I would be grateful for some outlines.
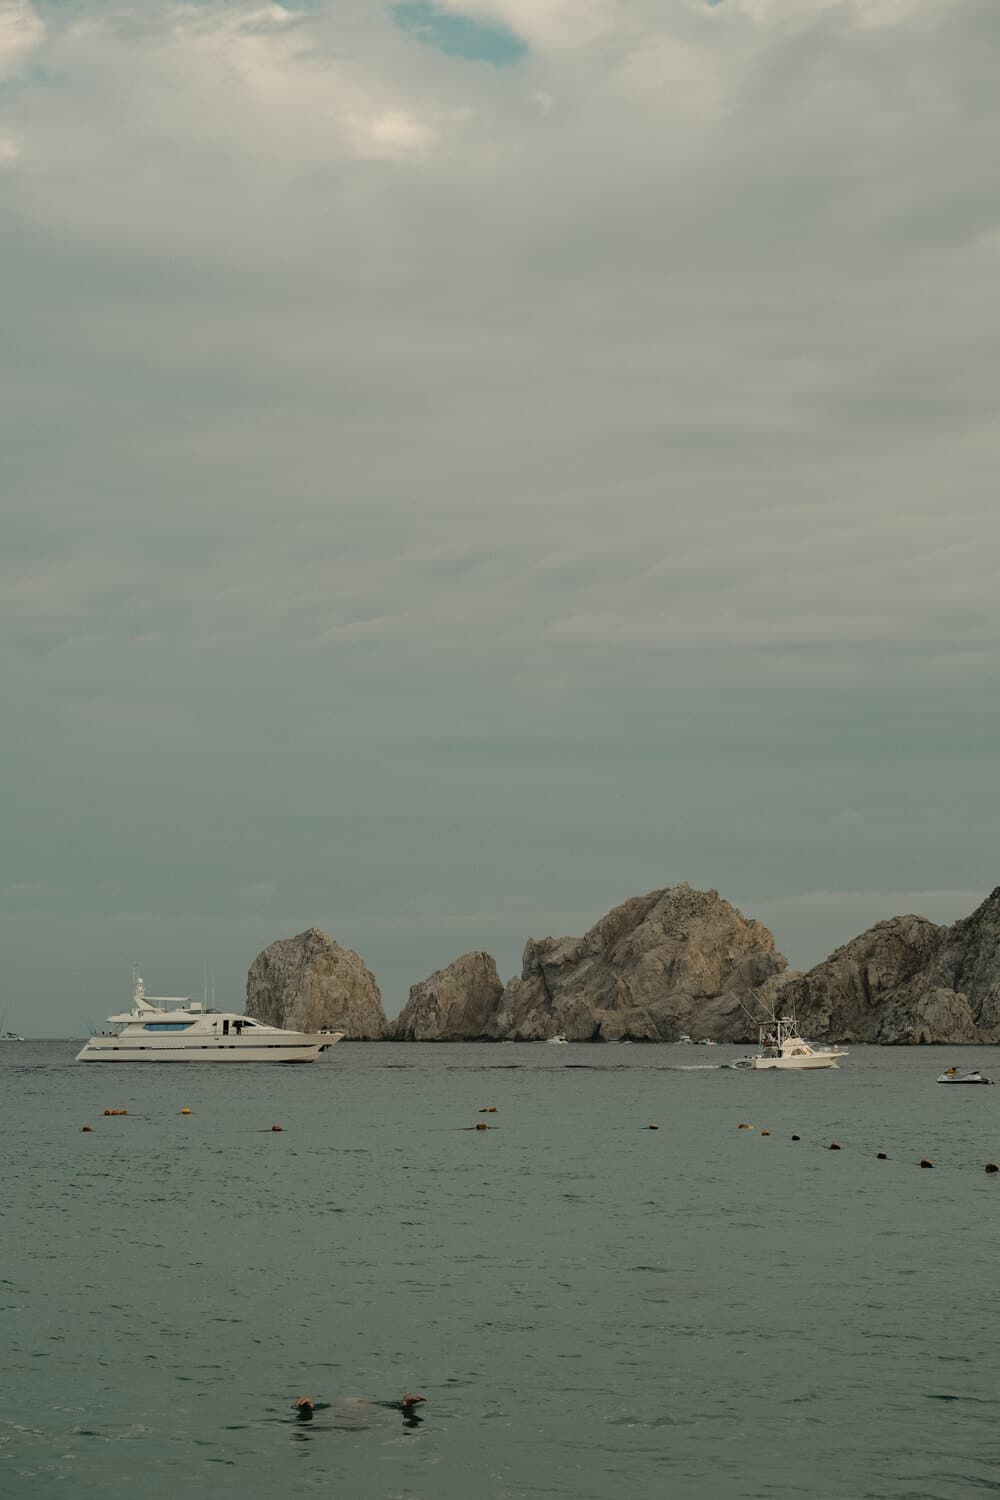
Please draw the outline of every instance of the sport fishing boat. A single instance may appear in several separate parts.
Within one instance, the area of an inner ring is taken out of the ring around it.
[[[938,1078],[936,1082],[946,1084],[975,1084],[992,1085],[993,1081],[983,1075],[981,1071],[977,1069],[964,1071],[952,1066],[944,1071]]]
[[[132,1011],[107,1017],[115,1031],[93,1035],[78,1054],[76,1061],[121,1062],[305,1063],[313,1061],[344,1037],[340,1032],[312,1034],[287,1031],[237,1013],[215,1010],[189,998],[146,996],[142,976],[135,975]]]
[[[816,1048],[799,1036],[794,1016],[772,1016],[759,1026],[759,1052],[723,1066],[741,1069],[768,1070],[807,1070],[838,1067],[839,1059],[848,1055],[845,1051],[832,1048]]]

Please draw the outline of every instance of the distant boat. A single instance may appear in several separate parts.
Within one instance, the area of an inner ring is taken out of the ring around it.
[[[0,1017],[0,1042],[25,1042],[24,1036],[20,1034],[6,1029],[8,1014],[8,1008],[5,1007],[2,1017]]]
[[[986,1077],[978,1069],[963,1071],[954,1066],[945,1070],[937,1079],[937,1083],[960,1084],[978,1084],[991,1085],[993,1081]]]
[[[565,1035],[560,1034],[547,1039],[547,1043],[551,1045],[568,1045],[568,1041]]]
[[[768,1070],[812,1070],[838,1067],[839,1059],[847,1055],[846,1051],[830,1048],[815,1048],[799,1036],[794,1016],[779,1017],[772,1014],[759,1028],[759,1052],[721,1066],[739,1069]]]
[[[677,1040],[677,1044],[692,1045],[692,1039],[690,1035],[683,1033],[678,1036]]]
[[[216,1011],[189,998],[146,996],[142,977],[135,974],[132,1011],[107,1017],[117,1031],[92,1036],[77,1056],[77,1061],[116,1062],[246,1063],[310,1063],[343,1038],[341,1033],[306,1034],[283,1030],[236,1013]]]
[[[706,1046],[716,1046],[717,1044],[715,1040],[708,1038],[703,1038],[696,1044]]]

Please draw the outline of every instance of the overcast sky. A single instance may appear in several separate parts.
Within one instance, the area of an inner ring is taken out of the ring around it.
[[[207,969],[220,1002],[239,1006],[249,962],[267,942],[315,924],[364,955],[394,1015],[411,983],[468,948],[488,948],[509,978],[527,936],[581,931],[622,898],[687,879],[766,921],[793,963],[807,966],[875,920],[904,910],[952,921],[1000,880],[997,852],[1000,236],[997,0],[326,0],[283,6],[244,0],[0,0],[0,158],[3,798],[0,940],[7,1025],[37,1035],[80,1034],[127,998],[134,959],[156,992],[200,992]]]

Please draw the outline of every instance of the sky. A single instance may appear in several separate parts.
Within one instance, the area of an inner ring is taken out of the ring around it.
[[[582,932],[624,898],[687,879],[766,922],[794,966],[808,966],[873,922],[907,910],[951,922],[999,882],[996,747],[1000,740],[998,468],[1000,7],[992,0],[321,0],[279,6],[244,0],[0,0],[0,351],[1,1017],[29,1035],[80,1035],[127,999],[134,961],[155,993],[199,993],[239,1009],[249,963],[265,944],[316,924],[367,959],[393,1016],[413,983],[465,950],[486,948],[510,978],[528,936]]]

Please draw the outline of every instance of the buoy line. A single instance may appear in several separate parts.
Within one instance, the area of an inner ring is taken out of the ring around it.
[[[914,1162],[898,1156],[895,1160],[916,1166],[921,1169],[932,1169],[936,1166],[934,1159],[928,1156],[923,1156]],[[984,1163],[982,1170],[989,1175],[1000,1174],[1000,1163],[991,1160]],[[825,1150],[839,1152],[845,1149],[841,1142],[835,1140],[826,1143]],[[755,1131],[755,1126],[751,1123],[740,1121],[736,1128],[741,1131]],[[890,1160],[889,1153],[880,1150],[875,1153],[875,1160]],[[772,1136],[772,1130],[763,1127],[758,1133],[760,1138]],[[803,1138],[798,1134],[791,1134],[790,1140],[797,1143]]]

